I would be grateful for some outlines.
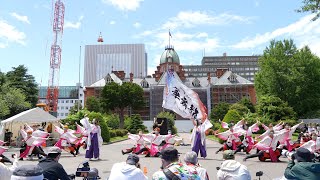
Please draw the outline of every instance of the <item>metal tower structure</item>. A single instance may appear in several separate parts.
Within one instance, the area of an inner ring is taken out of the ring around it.
[[[64,3],[60,0],[56,0],[54,8],[53,27],[53,42],[51,46],[50,65],[50,70],[46,100],[46,103],[49,111],[52,115],[57,116],[58,94],[59,96],[59,77],[61,61],[61,50],[62,38],[64,22],[64,16],[65,8]]]

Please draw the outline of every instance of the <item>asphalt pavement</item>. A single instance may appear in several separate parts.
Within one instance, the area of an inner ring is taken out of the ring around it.
[[[100,155],[101,160],[97,161],[89,161],[90,167],[92,168],[96,168],[99,170],[99,174],[102,179],[106,179],[109,175],[113,164],[117,162],[121,162],[126,160],[127,155],[122,155],[121,150],[122,149],[128,148],[132,147],[134,143],[130,140],[127,140],[119,142],[102,146],[100,151],[101,157]],[[281,177],[283,174],[288,162],[287,158],[280,158],[281,162],[274,163],[270,162],[261,162],[256,158],[248,160],[244,162],[241,160],[245,157],[245,153],[238,153],[236,156],[236,160],[242,163],[247,166],[250,172],[253,180],[259,178],[255,176],[257,171],[263,171],[264,175],[260,178],[263,180],[268,180]],[[203,158],[199,157],[199,162],[203,167],[207,169],[210,179],[217,179],[216,176],[217,171],[215,167],[219,167],[222,161],[222,152],[215,154],[216,150],[221,147],[221,144],[211,140],[207,140],[207,158]],[[77,157],[73,157],[73,155],[63,152],[62,156],[59,162],[63,165],[66,170],[68,174],[75,173],[78,166],[82,168],[82,163],[88,160],[84,158],[85,150],[81,148],[80,153]],[[161,162],[160,158],[150,157],[145,157],[141,154],[140,159],[141,168],[146,167],[148,172],[147,176],[151,179],[153,173],[160,169]],[[183,161],[183,157],[186,152],[191,151],[191,146],[190,145],[186,146],[176,146],[176,147],[180,153],[180,160]],[[190,133],[181,133],[180,136],[184,139],[184,143],[190,144]],[[29,160],[19,161],[19,164],[36,164],[39,162],[35,159],[31,161]],[[11,153],[18,153],[18,149],[11,149],[3,154],[7,156],[7,157],[11,157]]]

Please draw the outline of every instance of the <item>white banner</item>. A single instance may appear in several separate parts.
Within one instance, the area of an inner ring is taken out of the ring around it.
[[[197,93],[192,90],[176,79],[172,71],[167,73],[166,85],[164,89],[163,98],[163,102],[162,107],[173,111],[178,114],[184,118],[188,118],[201,119],[203,123],[207,118],[206,108],[201,101]]]

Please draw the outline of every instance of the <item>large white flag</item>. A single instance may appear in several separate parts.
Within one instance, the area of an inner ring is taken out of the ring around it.
[[[176,79],[172,71],[169,71],[167,74],[166,85],[164,89],[163,96],[163,102],[162,107],[173,111],[178,114],[184,118],[188,118],[201,119],[203,123],[207,118],[206,108],[201,101],[197,93],[192,90]]]

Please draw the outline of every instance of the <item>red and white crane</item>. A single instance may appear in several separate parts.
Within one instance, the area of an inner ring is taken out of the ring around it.
[[[59,77],[61,61],[61,55],[62,47],[61,49],[64,20],[64,16],[65,8],[64,3],[60,0],[56,0],[55,3],[54,7],[53,28],[53,42],[51,46],[50,65],[50,70],[46,100],[46,105],[47,103],[48,110],[52,115],[57,116],[57,110],[59,91]]]

